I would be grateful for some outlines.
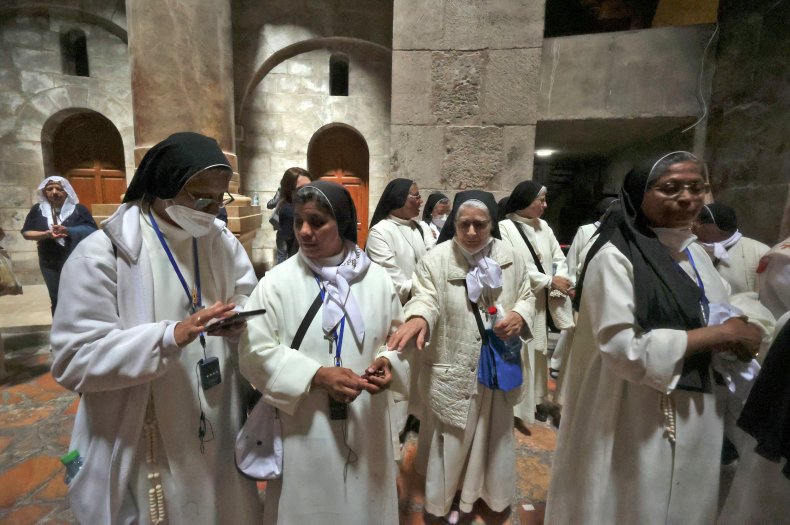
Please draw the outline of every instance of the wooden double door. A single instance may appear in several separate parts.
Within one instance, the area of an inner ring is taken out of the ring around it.
[[[357,242],[360,247],[364,248],[368,230],[368,189],[366,181],[350,172],[341,169],[337,169],[325,173],[320,179],[333,182],[343,185],[349,192],[356,208],[357,214]]]

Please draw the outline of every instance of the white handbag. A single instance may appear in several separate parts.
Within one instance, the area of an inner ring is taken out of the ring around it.
[[[268,480],[280,478],[282,473],[283,446],[282,442],[281,423],[276,409],[267,403],[259,400],[249,415],[244,425],[237,435],[235,446],[235,458],[238,469],[247,476],[260,480]]]
[[[281,423],[277,409],[260,399],[249,414],[245,423],[237,435],[235,446],[235,458],[238,469],[247,476],[260,480],[267,480],[276,479],[282,476],[283,447]],[[290,347],[298,350],[309,325],[322,305],[322,297],[319,292],[299,326]]]

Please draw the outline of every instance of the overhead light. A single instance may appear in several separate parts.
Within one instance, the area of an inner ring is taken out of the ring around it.
[[[555,150],[549,149],[539,149],[535,150],[535,155],[538,157],[548,157],[555,153]]]

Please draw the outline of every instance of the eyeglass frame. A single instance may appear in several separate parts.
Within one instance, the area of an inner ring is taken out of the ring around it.
[[[418,192],[419,193],[415,194],[408,193],[408,197],[412,197],[418,200],[422,200],[421,194]]]
[[[230,192],[226,191],[222,195],[228,195],[229,198],[218,201],[214,199],[205,197],[198,198],[193,195],[184,187],[184,192],[192,199],[194,208],[199,211],[205,211],[210,207],[216,205],[220,209],[227,207],[230,204],[235,201],[235,199]]]
[[[649,189],[654,190],[669,198],[678,198],[684,191],[688,191],[690,195],[697,197],[710,193],[711,189],[710,184],[704,180],[702,181],[696,180],[698,181],[687,182],[683,183],[674,181],[668,181],[660,185],[656,184],[651,186]],[[679,186],[678,190],[674,193],[670,193],[661,188],[662,186],[666,187],[668,185],[675,185]],[[691,187],[697,185],[701,183],[701,188],[697,190]]]

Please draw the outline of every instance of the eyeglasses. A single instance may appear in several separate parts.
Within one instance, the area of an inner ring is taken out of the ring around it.
[[[464,231],[468,231],[469,227],[473,227],[475,231],[479,231],[484,229],[490,226],[491,220],[481,221],[476,220],[470,221],[463,220],[465,221],[458,221],[456,224],[458,230]]]
[[[699,180],[691,182],[683,183],[673,181],[669,181],[662,184],[653,186],[652,188],[666,196],[672,198],[676,198],[680,196],[685,189],[693,196],[698,196],[706,194],[710,191],[710,185],[703,181]]]
[[[412,197],[416,199],[417,200],[421,200],[421,196],[418,192],[417,194],[409,194],[408,197]]]
[[[192,199],[194,208],[199,211],[204,211],[212,207],[224,208],[235,200],[231,194],[224,191],[222,200],[216,200],[212,198],[198,198],[194,196],[187,190],[185,190],[186,194]]]

